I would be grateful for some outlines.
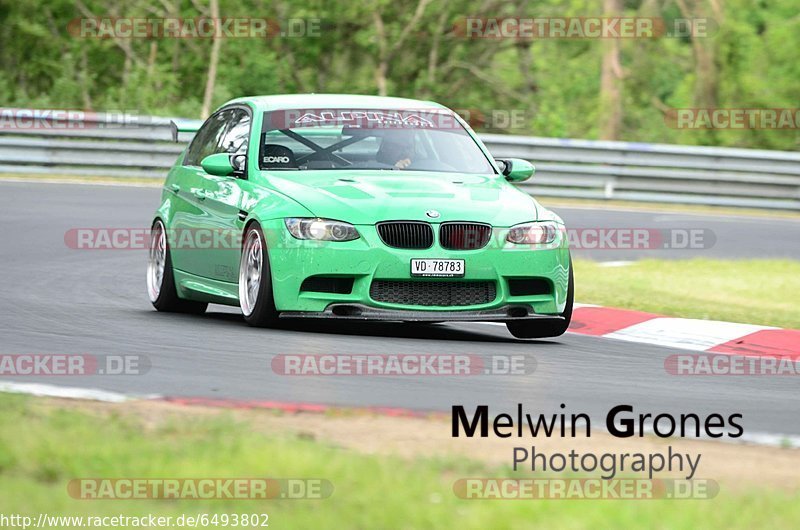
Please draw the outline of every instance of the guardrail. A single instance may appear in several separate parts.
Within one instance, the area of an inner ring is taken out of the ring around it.
[[[683,203],[800,210],[800,153],[762,150],[562,139],[487,134],[480,136],[496,158],[516,157],[530,160],[537,168],[536,177],[520,186],[534,195],[559,197]],[[171,142],[170,119],[144,116],[119,116],[114,119],[102,114],[89,114],[75,119],[67,127],[7,127],[0,120],[0,172],[155,178],[162,178],[192,136],[181,133],[178,144]],[[197,124],[198,120],[180,120]]]

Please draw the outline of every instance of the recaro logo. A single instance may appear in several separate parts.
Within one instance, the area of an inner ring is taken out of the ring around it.
[[[290,161],[289,157],[287,156],[268,156],[263,159],[264,163],[289,163]]]

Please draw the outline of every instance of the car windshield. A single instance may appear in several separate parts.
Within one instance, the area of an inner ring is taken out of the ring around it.
[[[262,170],[376,170],[452,172],[478,174],[491,174],[496,173],[487,157],[452,112],[427,109],[421,111],[360,109],[299,110],[266,111],[262,129],[259,165]]]

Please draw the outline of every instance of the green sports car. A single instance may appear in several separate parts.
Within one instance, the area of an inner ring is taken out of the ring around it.
[[[286,318],[311,318],[424,322],[459,321],[503,322],[516,338],[561,336],[569,325],[573,302],[573,276],[566,233],[562,220],[512,184],[530,178],[534,166],[521,159],[495,160],[469,126],[453,111],[431,102],[386,97],[312,94],[239,98],[222,106],[198,128],[173,125],[173,134],[197,132],[167,176],[151,233],[147,278],[148,296],[157,310],[202,313],[209,303],[239,306],[248,325],[271,326]]]

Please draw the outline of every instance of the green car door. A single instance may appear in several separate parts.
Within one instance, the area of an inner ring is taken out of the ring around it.
[[[232,283],[236,283],[240,252],[236,237],[241,233],[243,223],[239,216],[243,199],[242,183],[246,183],[244,165],[229,175],[211,175],[202,167],[202,163],[208,156],[223,153],[242,161],[246,160],[251,123],[250,112],[245,108],[222,108],[209,118],[200,129],[188,150],[181,166],[177,169],[176,182],[179,187],[177,194],[180,198],[176,203],[170,228],[173,229],[172,254],[174,268],[193,275]]]

